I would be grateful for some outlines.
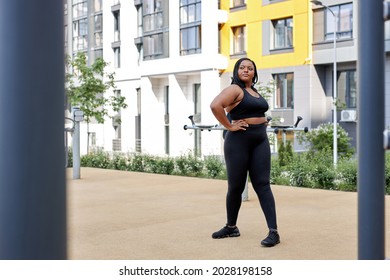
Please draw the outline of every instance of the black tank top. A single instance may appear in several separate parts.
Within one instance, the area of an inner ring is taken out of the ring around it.
[[[230,111],[229,113],[232,120],[237,120],[246,118],[257,117],[265,117],[265,113],[269,108],[268,102],[259,94],[259,97],[255,97],[248,92],[244,89],[243,88],[244,95],[239,104]]]

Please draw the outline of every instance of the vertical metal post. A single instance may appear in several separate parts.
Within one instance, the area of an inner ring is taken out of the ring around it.
[[[383,0],[360,0],[358,4],[358,108],[359,113],[357,150],[358,158],[358,258],[384,260],[385,236],[384,220],[385,174],[384,170],[385,161],[383,145],[384,115],[384,37]]]
[[[327,8],[331,13],[333,17],[334,21],[333,40],[333,160],[334,166],[337,166],[338,158],[338,150],[337,141],[338,137],[337,124],[337,44],[336,46],[337,38],[337,18],[333,11],[328,7]]]
[[[80,168],[81,164],[80,163],[80,122],[76,121],[73,133],[72,142],[73,165],[73,179],[80,179]]]
[[[0,174],[0,259],[66,259],[66,200],[64,154],[64,27],[63,23],[64,13],[63,1],[39,0],[16,0],[10,1],[0,0]]]
[[[73,165],[73,179],[80,179],[80,168],[81,164],[80,145],[80,121],[81,120],[77,119],[76,112],[80,111],[78,107],[73,107],[72,110],[72,115],[74,122],[74,128],[72,138],[72,145]]]

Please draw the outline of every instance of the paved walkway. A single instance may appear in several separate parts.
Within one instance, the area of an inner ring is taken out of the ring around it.
[[[226,260],[242,259],[297,260],[330,260],[357,259],[357,194],[344,192],[280,186],[273,186],[276,202],[281,243],[272,249],[259,246],[259,241],[267,235],[265,221],[256,197],[250,186],[249,200],[242,204],[238,222],[241,237],[217,240],[211,239],[211,233],[221,228],[225,222],[225,207],[226,181],[151,174],[88,168],[81,168],[81,180],[72,180],[72,170],[68,168],[68,258],[75,260],[89,259],[94,260]],[[390,197],[386,196],[386,258],[390,258]]]

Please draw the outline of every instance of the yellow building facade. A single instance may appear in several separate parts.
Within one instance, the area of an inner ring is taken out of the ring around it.
[[[220,48],[221,54],[228,58],[228,66],[221,75],[223,86],[229,84],[235,63],[239,58],[248,57],[256,63],[260,84],[265,85],[271,80],[275,86],[275,91],[269,101],[270,107],[269,113],[275,121],[282,125],[293,126],[299,116],[303,118],[300,126],[312,127],[312,115],[325,110],[323,105],[327,97],[320,93],[312,95],[311,90],[311,78],[313,71],[312,58],[312,3],[308,0],[221,0],[220,9],[228,12],[227,21],[220,25]],[[280,141],[287,139],[293,142],[296,149],[300,149],[298,141],[294,141],[294,133],[284,133],[280,132],[277,137]],[[277,145],[273,148],[277,149]]]
[[[240,1],[222,0],[220,4],[220,8],[228,12],[228,21],[222,25],[220,30],[221,34],[221,53],[230,59],[227,71],[231,73],[235,62],[240,56],[246,56],[254,60],[257,65],[258,70],[269,68],[303,65],[310,63],[311,51],[311,4],[309,0],[266,1],[252,0]],[[291,19],[291,26],[285,26],[292,29],[291,34],[292,46],[275,46],[274,40],[276,39],[273,33],[278,20],[284,19]],[[244,27],[245,29],[243,36],[245,50],[240,54],[235,53],[234,45],[235,37],[234,30],[238,27]]]

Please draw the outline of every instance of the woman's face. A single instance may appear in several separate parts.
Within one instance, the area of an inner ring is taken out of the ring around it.
[[[240,80],[247,84],[251,85],[255,74],[254,66],[252,62],[248,60],[243,60],[240,64],[239,68],[238,69],[238,76]]]

